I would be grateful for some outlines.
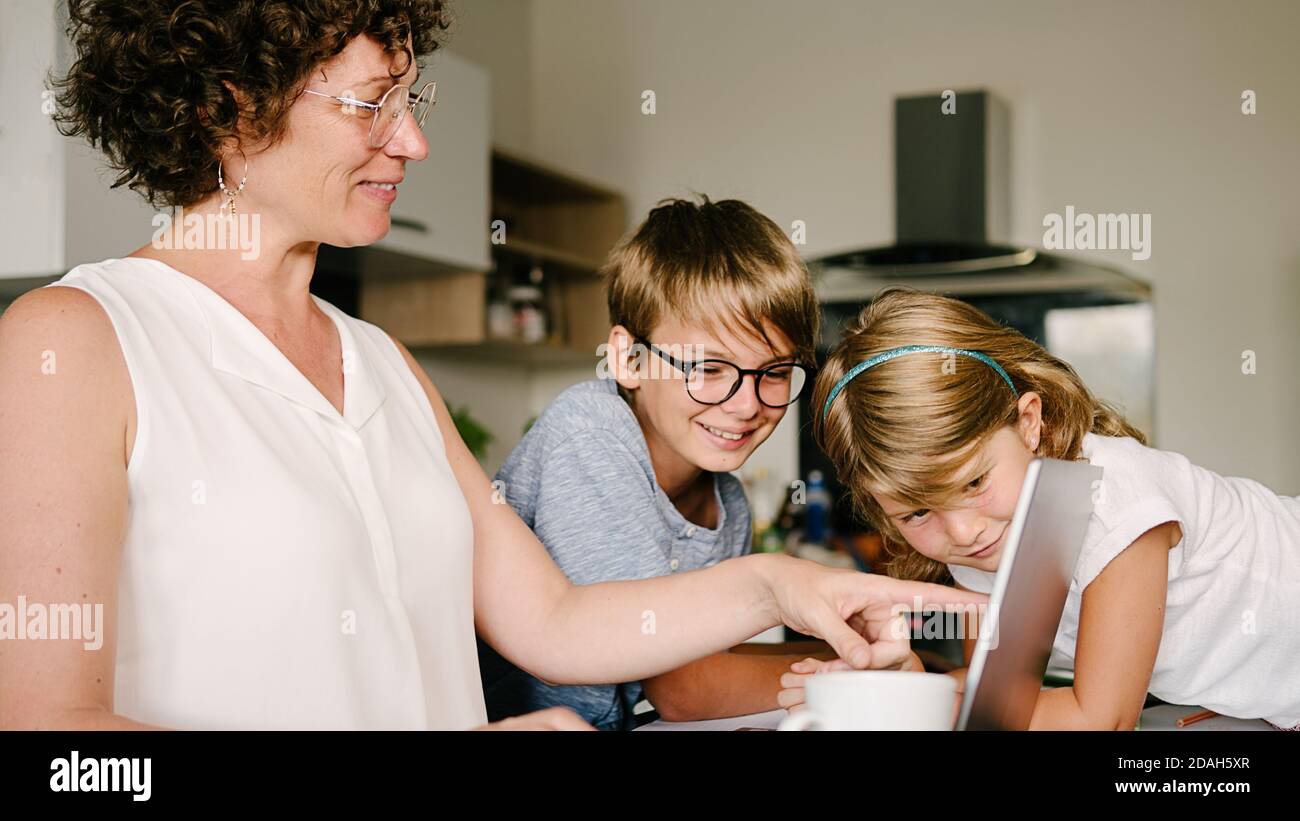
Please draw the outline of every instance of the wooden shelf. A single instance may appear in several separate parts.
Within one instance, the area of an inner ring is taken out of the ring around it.
[[[506,229],[506,248],[530,251],[557,264],[595,272],[626,229],[626,205],[621,195],[565,173],[548,169],[536,162],[495,149],[492,159],[492,187],[491,220],[504,222]],[[494,251],[504,246],[494,246]]]
[[[505,222],[505,243],[490,246],[494,265],[492,272],[436,270],[426,263],[404,261],[384,252],[347,254],[352,274],[359,280],[361,317],[384,328],[411,348],[500,362],[540,365],[596,365],[596,349],[606,341],[609,329],[608,314],[599,269],[626,227],[626,207],[622,195],[519,156],[497,150],[492,153],[491,219]],[[537,282],[529,275],[536,266],[541,268],[542,304],[550,337],[556,344],[536,345],[488,339],[486,317],[489,300],[502,297],[513,285]]]
[[[515,254],[533,260],[560,266],[561,273],[590,276],[595,276],[605,260],[587,257],[561,249],[548,246],[539,242],[507,236],[507,243],[492,246],[493,254]]]
[[[494,194],[499,192],[506,193],[516,200],[534,205],[579,201],[591,201],[598,202],[622,198],[609,189],[579,178],[566,172],[556,170],[520,154],[497,147],[492,152],[492,181]]]

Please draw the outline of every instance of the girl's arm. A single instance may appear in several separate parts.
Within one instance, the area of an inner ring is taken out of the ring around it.
[[[1112,560],[1083,593],[1073,687],[1045,690],[1039,696],[1031,722],[1030,729],[1089,729],[1132,730],[1140,717],[1161,639],[1166,596],[1168,551],[1183,538],[1178,522],[1170,521],[1150,529]]]
[[[491,483],[460,438],[438,392],[410,354],[398,345],[427,394],[446,447],[446,454],[470,510],[474,527],[474,580],[475,624],[481,638],[521,669],[550,684],[597,684],[642,680],[725,649],[782,622],[803,633],[824,638],[839,655],[861,669],[872,665],[872,647],[862,634],[876,635],[892,616],[895,603],[911,607],[916,600],[935,604],[984,602],[986,597],[936,585],[912,583],[844,570],[833,570],[783,555],[751,555],[725,561],[708,568],[660,578],[572,586],[531,531],[507,504],[494,504]]]

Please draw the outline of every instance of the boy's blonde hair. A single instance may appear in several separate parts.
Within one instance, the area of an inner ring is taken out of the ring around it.
[[[637,230],[623,239],[611,252],[601,272],[605,279],[611,323],[626,327],[635,337],[645,340],[662,320],[671,318],[715,332],[722,328],[738,336],[752,336],[775,348],[763,325],[768,321],[794,344],[796,358],[807,365],[813,364],[819,317],[819,310],[810,277],[792,242],[773,221],[738,199],[712,201],[701,195],[698,203],[680,199],[666,199],[657,204]]]
[[[859,315],[819,373],[812,398],[814,437],[834,463],[839,478],[849,489],[856,511],[881,532],[889,556],[889,575],[940,582],[948,577],[946,566],[911,549],[871,494],[874,490],[920,508],[941,507],[963,489],[958,468],[1000,428],[1017,423],[1017,397],[994,369],[977,359],[942,353],[915,353],[885,361],[850,380],[823,417],[825,402],[835,384],[855,365],[890,349],[911,345],[936,345],[983,352],[1006,370],[1020,395],[1033,390],[1042,398],[1042,430],[1036,455],[1067,460],[1079,459],[1085,433],[1132,437],[1145,444],[1145,436],[1125,420],[1121,413],[1093,395],[1072,367],[1014,329],[1002,326],[978,309],[960,300],[899,288],[886,289]]]

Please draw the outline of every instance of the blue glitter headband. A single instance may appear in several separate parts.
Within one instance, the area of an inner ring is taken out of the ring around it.
[[[993,359],[982,352],[936,345],[912,345],[895,348],[872,357],[860,363],[847,372],[835,385],[827,398],[823,411],[823,421],[825,421],[832,403],[850,382],[861,373],[881,363],[909,354],[930,352],[956,354],[976,359],[986,364],[998,373],[1018,399],[1019,395],[1011,379],[1004,369]]]

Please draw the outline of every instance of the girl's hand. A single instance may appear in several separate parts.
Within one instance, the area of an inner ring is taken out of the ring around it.
[[[777,697],[778,706],[793,712],[802,709],[805,701],[805,684],[812,676],[828,672],[855,669],[841,658],[827,661],[810,658],[792,664],[789,672],[783,674],[780,679],[781,688]]]
[[[595,731],[593,727],[570,709],[563,707],[554,707],[510,718],[488,724],[475,729],[484,730],[529,731]]]
[[[856,669],[889,669],[911,654],[906,631],[898,615],[901,610],[919,609],[921,605],[974,605],[987,602],[987,596],[940,585],[899,580],[879,575],[827,568],[811,562],[773,554],[758,573],[767,589],[771,617],[802,633],[825,639],[840,658]]]
[[[812,658],[808,658],[793,664],[788,672],[782,675],[780,681],[781,689],[778,694],[778,706],[783,707],[792,712],[802,708],[805,698],[804,690],[807,680],[812,676],[829,672],[853,670],[854,668],[842,659],[825,661]],[[924,672],[924,666],[917,655],[909,651],[904,657],[878,667],[873,665],[873,669],[901,671]],[[878,652],[873,660],[882,662],[886,661],[885,655]]]

